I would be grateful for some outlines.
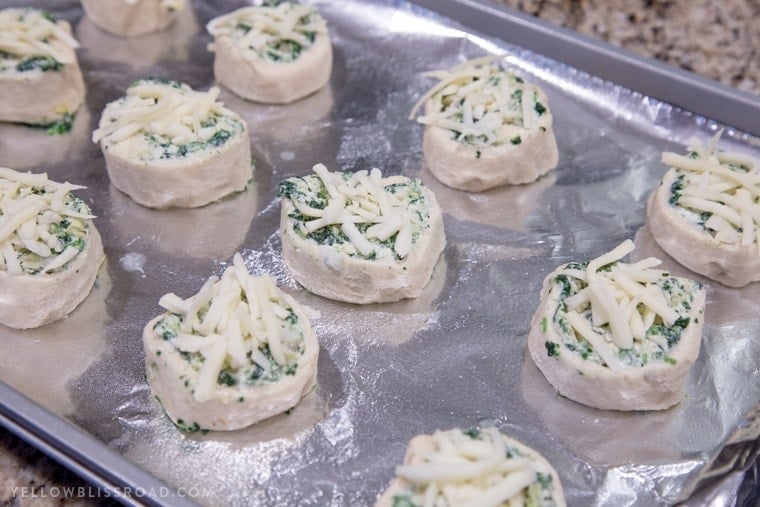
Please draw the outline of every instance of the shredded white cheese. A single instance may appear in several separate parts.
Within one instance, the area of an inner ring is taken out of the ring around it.
[[[19,59],[24,57],[35,56],[49,57],[62,64],[72,63],[76,60],[75,49],[79,46],[77,42],[62,25],[48,19],[43,12],[35,9],[9,8],[0,11],[0,51],[14,55]]]
[[[541,473],[545,481],[550,477],[549,471],[544,469],[538,461],[510,447],[508,440],[496,428],[487,428],[479,431],[475,437],[456,429],[436,432],[433,436],[433,448],[424,450],[409,464],[396,468],[396,475],[411,483],[411,489],[401,494],[415,505],[428,506],[496,506],[544,505],[544,500],[551,497],[551,485],[544,491],[538,480]]]
[[[204,126],[204,121],[213,115],[222,117],[238,115],[224,107],[217,99],[220,93],[219,88],[213,87],[207,92],[194,91],[186,84],[174,82],[162,82],[154,80],[141,80],[129,87],[126,96],[107,105],[100,122],[100,127],[93,132],[92,139],[95,143],[105,140],[112,143],[116,143],[136,135],[153,134],[170,140],[172,144],[179,145],[195,141],[207,141],[218,131],[218,126]]]
[[[613,250],[589,262],[585,271],[564,269],[559,274],[581,280],[587,284],[585,288],[565,299],[567,321],[577,335],[586,340],[612,370],[620,370],[628,366],[618,358],[618,349],[632,349],[635,342],[662,339],[660,335],[648,335],[647,331],[658,316],[667,328],[673,327],[677,320],[689,314],[681,315],[672,308],[662,288],[655,283],[668,275],[666,271],[653,269],[662,262],[656,258],[648,258],[631,265],[618,262],[634,250],[633,241],[627,240]],[[608,325],[608,332],[598,330],[603,325]],[[611,267],[602,271],[598,269],[614,263]],[[587,318],[589,310],[591,319]]]
[[[213,19],[207,25],[207,31],[214,37],[228,37],[235,42],[237,46],[252,54],[269,60],[280,61],[293,61],[299,56],[294,54],[292,46],[283,47],[282,42],[291,42],[298,45],[298,52],[312,45],[316,37],[328,33],[325,21],[315,10],[308,6],[289,2],[283,2],[275,6],[255,6],[245,7]],[[213,44],[209,47],[213,51]]]
[[[299,343],[303,343],[303,336],[287,319],[296,305],[292,297],[278,289],[270,276],[254,277],[249,273],[240,254],[235,254],[233,264],[225,270],[221,278],[211,277],[196,295],[184,300],[173,293],[165,294],[158,303],[168,311],[182,317],[179,332],[173,340],[174,347],[183,352],[200,353],[204,359],[200,367],[199,376],[193,397],[200,402],[210,399],[217,384],[217,380],[225,364],[234,369],[239,369],[253,362],[265,370],[270,369],[270,362],[260,351],[264,345],[268,346],[273,360],[281,366],[297,360]]]
[[[689,157],[667,152],[662,154],[662,162],[676,169],[680,179],[674,185],[671,191],[681,195],[672,194],[675,205],[693,216],[708,216],[702,223],[704,228],[719,243],[746,246],[756,245],[760,254],[760,161],[752,156],[740,153],[718,151],[716,147],[722,133],[722,129],[712,139],[707,147],[703,147],[697,140],[692,141],[691,151],[695,156]]]
[[[11,169],[0,167],[0,269],[11,275],[32,274],[45,274],[61,269],[78,255],[87,239],[89,220],[94,218],[85,204],[71,196],[69,192],[86,187],[49,181],[46,173],[35,174],[18,172]],[[69,245],[72,240],[78,244],[80,248]]]
[[[338,172],[331,172],[322,164],[317,164],[313,168],[329,195],[328,202],[324,209],[315,209],[303,204],[297,199],[291,200],[300,213],[310,220],[303,222],[302,233],[308,234],[331,225],[339,225],[350,241],[363,256],[368,256],[375,249],[369,239],[384,241],[398,233],[394,245],[394,250],[400,259],[406,257],[412,249],[413,235],[413,220],[405,202],[386,188],[391,185],[408,182],[404,176],[394,176],[383,178],[380,169],[374,168],[370,171],[362,170],[354,173],[346,179]],[[357,228],[356,223],[373,223],[363,234]]]
[[[491,56],[466,62],[450,69],[426,72],[422,75],[439,79],[438,83],[420,98],[410,114],[410,119],[414,117],[421,106],[427,103],[426,114],[418,118],[417,122],[453,131],[455,140],[482,148],[510,143],[516,145],[522,142],[521,136],[532,130],[551,127],[551,117],[548,106],[539,89],[505,70],[495,61],[503,57]]]

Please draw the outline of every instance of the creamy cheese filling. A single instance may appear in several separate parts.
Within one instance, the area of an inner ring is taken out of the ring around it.
[[[686,220],[698,225],[720,243],[748,247],[754,246],[760,255],[760,160],[745,154],[717,150],[716,145],[723,131],[719,131],[705,148],[695,139],[687,156],[664,152],[661,161],[675,169],[675,179],[670,188],[670,202]]]
[[[267,61],[287,63],[297,60],[303,52],[313,45],[316,37],[327,35],[326,23],[320,14],[309,6],[286,2],[282,2],[275,6],[257,6],[245,7],[211,20],[207,26],[207,31],[214,37],[229,37],[235,45],[251,55],[255,55]],[[214,50],[213,43],[208,49]]]
[[[59,71],[63,65],[75,62],[76,56],[74,51],[78,46],[77,42],[50,14],[43,11],[29,8],[9,8],[0,11],[0,73],[13,71],[18,72],[24,72],[33,70],[48,71]]]
[[[551,282],[547,312],[540,325],[543,332],[548,335],[549,325],[562,343],[546,340],[547,355],[556,357],[568,351],[614,370],[643,366],[652,361],[664,361],[672,365],[677,361],[667,354],[679,341],[684,330],[688,327],[695,297],[701,286],[698,282],[670,276],[667,272],[654,268],[662,262],[654,258],[648,258],[632,264],[618,262],[635,248],[632,241],[628,240],[613,250],[587,263],[571,263],[558,270]]]
[[[197,155],[205,155],[209,149],[218,148],[243,131],[243,126],[237,114],[227,109],[217,99],[221,90],[215,86],[206,92],[193,91],[188,85],[174,81],[163,81],[152,79],[144,79],[136,82],[128,88],[126,96],[108,104],[103,112],[99,128],[93,132],[92,138],[95,143],[102,141],[109,145],[122,145],[134,156],[144,160],[167,159]]]
[[[433,436],[433,449],[418,455],[412,463],[397,467],[396,475],[411,484],[408,490],[393,497],[393,507],[448,507],[467,506],[550,507],[555,505],[552,495],[555,487],[551,473],[543,468],[541,464],[509,444],[508,440],[495,427],[464,431],[457,429],[436,432]]]
[[[49,181],[46,173],[35,174],[19,172],[0,166],[0,269],[11,275],[42,275],[64,271],[84,248],[88,239],[90,220],[94,218],[86,204],[69,192],[86,187]]]
[[[547,105],[543,100],[538,89],[521,78],[504,70],[493,56],[466,62],[450,69],[426,72],[422,75],[439,79],[438,83],[425,94],[413,108],[410,119],[414,117],[421,106],[427,102],[426,113],[416,120],[420,123],[445,129],[451,131],[454,140],[480,148],[510,144],[519,146],[527,132],[540,129],[545,130],[552,125]]]
[[[239,387],[277,381],[286,375],[294,375],[305,347],[303,329],[296,311],[297,304],[289,295],[279,290],[270,276],[254,277],[249,273],[240,254],[235,254],[232,265],[225,270],[221,278],[211,277],[196,295],[184,300],[173,293],[164,295],[158,303],[169,312],[153,327],[159,338],[169,341],[198,374],[193,395],[198,402],[207,401],[219,386]],[[188,386],[191,381],[188,376],[185,381]]]
[[[297,233],[322,245],[328,245],[347,254],[373,260],[403,259],[407,256],[423,230],[429,227],[429,206],[420,181],[400,176],[382,177],[380,169],[364,170],[351,173],[330,172],[323,164],[316,164],[313,169],[316,175],[299,178],[290,178],[281,183],[279,196],[290,200],[296,210],[288,216],[294,223],[294,228]]]

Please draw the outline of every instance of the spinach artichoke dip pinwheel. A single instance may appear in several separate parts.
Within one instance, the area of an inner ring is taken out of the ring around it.
[[[124,97],[106,105],[97,130],[93,131],[93,142],[99,143],[103,151],[109,176],[114,186],[131,197],[135,201],[147,207],[162,209],[173,207],[199,207],[218,200],[231,193],[244,190],[252,175],[250,144],[245,120],[216,100],[221,90],[215,87],[206,92],[194,91],[188,85],[174,81],[143,79],[132,84]]]
[[[230,267],[225,270],[221,278],[211,277],[196,295],[184,300],[172,293],[163,296],[158,303],[168,311],[149,322],[144,329],[143,336],[146,358],[147,379],[154,395],[177,426],[186,431],[239,429],[290,409],[315,386],[318,352],[318,343],[307,318],[297,303],[288,295],[279,290],[270,276],[254,277],[249,273],[241,256],[236,254]]]
[[[647,208],[647,222],[653,236],[662,249],[682,265],[697,273],[731,287],[740,287],[760,280],[760,160],[745,153],[722,151],[716,148],[722,132],[719,132],[706,147],[695,140],[687,155],[665,152],[662,156],[662,162],[670,167],[656,190],[651,193]]]
[[[214,73],[217,81],[242,98],[263,103],[289,103],[306,96],[324,87],[329,82],[332,65],[332,47],[325,19],[311,7],[290,2],[282,2],[274,6],[269,5],[245,7],[211,20],[206,29],[215,39],[210,49],[215,52]]]
[[[444,229],[441,211],[433,193],[419,182],[399,175],[383,178],[379,169],[363,170],[352,173],[331,172],[321,163],[312,168],[316,174],[290,178],[281,183],[279,193],[282,200],[280,234],[284,259],[298,282],[311,292],[331,299],[360,304],[397,301],[418,296],[431,277],[433,269],[445,245]]]
[[[424,125],[423,150],[427,168],[441,182],[455,189],[478,192],[506,184],[519,184],[533,182],[558,164],[558,151],[552,128],[553,119],[546,96],[540,88],[503,69],[493,56],[463,63],[448,70],[431,71],[423,74],[440,80],[414,106],[410,118],[414,118],[421,106],[425,104],[425,113],[416,120]]]
[[[92,221],[94,217],[85,202],[70,192],[85,187],[50,181],[45,173],[36,174],[19,172],[6,168],[0,168],[0,324],[19,329],[35,328],[66,317],[84,300],[91,290],[104,255],[100,237]]]
[[[119,36],[128,37],[138,36],[162,30],[171,24],[179,13],[185,8],[186,0],[82,0],[82,5],[88,18],[97,26],[106,31]]]
[[[630,265],[619,261],[634,249],[633,241],[628,240],[611,251],[586,263],[571,263],[561,266],[546,277],[538,308],[533,318],[528,341],[530,355],[550,384],[564,396],[583,404],[601,409],[624,410],[664,410],[683,399],[685,380],[691,365],[699,354],[704,316],[705,292],[700,283],[689,279],[670,276],[667,272],[655,268],[661,261],[649,257]]]
[[[403,465],[396,468],[396,478],[378,500],[375,507],[456,507],[460,506],[565,507],[564,493],[556,471],[539,453],[502,433],[495,427],[465,430],[455,429],[417,436],[410,441]]]
[[[0,11],[0,121],[14,122],[55,127],[54,133],[61,133],[70,130],[73,115],[83,102],[85,93],[83,77],[75,53],[78,43],[72,36],[70,26],[65,20],[57,21],[47,12],[29,8],[9,8]]]

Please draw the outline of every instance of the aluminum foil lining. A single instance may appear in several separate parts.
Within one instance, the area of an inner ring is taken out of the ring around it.
[[[760,388],[760,283],[732,290],[707,280],[708,298],[702,350],[690,373],[684,402],[665,412],[628,413],[594,410],[558,396],[526,355],[526,336],[544,276],[561,263],[592,258],[633,237],[640,256],[658,255],[675,274],[690,275],[659,250],[645,226],[645,200],[666,169],[658,160],[663,150],[682,152],[689,137],[708,138],[720,127],[714,122],[498,40],[481,37],[458,24],[404,1],[315,2],[329,23],[335,56],[330,87],[289,106],[250,104],[224,91],[221,100],[248,120],[256,166],[253,183],[242,193],[197,210],[154,211],[142,208],[110,185],[99,148],[88,140],[105,103],[120,96],[131,81],[148,75],[176,79],[203,90],[214,84],[205,22],[246,2],[221,0],[196,0],[170,30],[136,39],[119,39],[100,31],[84,18],[78,2],[69,0],[44,5],[73,22],[89,95],[71,134],[55,137],[22,126],[0,125],[0,164],[22,170],[47,171],[51,178],[88,185],[82,194],[95,212],[108,257],[92,295],[68,319],[35,331],[0,331],[0,379],[108,444],[112,449],[177,488],[199,487],[197,501],[207,505],[370,505],[390,481],[411,436],[443,429],[493,423],[543,454],[558,469],[570,506],[700,504],[708,497],[728,506],[746,468],[757,455]],[[207,277],[221,272],[237,251],[255,272],[270,272],[297,300],[319,312],[313,323],[321,345],[317,388],[290,412],[234,433],[186,434],[174,427],[153,399],[145,380],[141,330],[159,312],[158,298],[169,290],[186,297],[196,292]],[[317,161],[339,170],[376,168],[422,179],[436,194],[444,212],[447,244],[428,286],[419,298],[392,304],[358,306],[336,303],[307,293],[294,282],[280,256],[276,186],[284,178],[308,173]],[[406,118],[414,102],[432,83],[420,74],[488,53],[502,53],[510,69],[546,89],[553,113],[560,156],[558,168],[535,183],[472,194],[441,186],[425,169],[421,149],[422,126]],[[759,155],[760,140],[728,127],[720,146]]]

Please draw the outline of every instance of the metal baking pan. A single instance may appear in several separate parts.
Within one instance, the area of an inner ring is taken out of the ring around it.
[[[235,0],[195,0],[173,29],[137,40],[119,40],[97,31],[82,15],[78,1],[61,0],[48,8],[72,21],[83,48],[79,52],[88,88],[87,103],[68,136],[54,137],[23,127],[0,125],[0,166],[47,171],[52,178],[88,185],[81,193],[95,211],[108,258],[92,295],[67,320],[24,334],[3,329],[0,350],[0,423],[126,504],[218,504],[369,505],[389,481],[411,435],[443,428],[493,422],[544,454],[558,468],[571,505],[655,505],[736,495],[745,471],[757,456],[759,386],[746,381],[757,376],[760,283],[735,291],[711,284],[704,347],[689,379],[690,394],[678,408],[654,414],[620,414],[587,409],[555,395],[525,355],[525,337],[543,276],[563,261],[588,259],[631,237],[643,253],[662,255],[642,227],[644,199],[664,170],[658,162],[661,150],[680,150],[690,136],[708,137],[725,123],[724,147],[757,153],[757,98],[480,1],[454,0],[315,2],[328,20],[336,53],[331,87],[288,107],[253,105],[223,92],[224,103],[248,119],[257,171],[247,191],[199,210],[152,211],[140,207],[109,185],[99,148],[88,139],[105,103],[121,95],[130,82],[144,75],[180,79],[201,90],[214,84],[204,24],[215,15],[245,4]],[[322,314],[313,323],[321,342],[318,387],[291,412],[236,433],[183,434],[168,421],[151,397],[144,379],[141,328],[159,310],[157,299],[169,290],[188,297],[209,275],[219,273],[237,250],[256,272],[272,272],[287,291]],[[295,284],[279,257],[277,183],[288,176],[307,173],[316,161],[345,171],[371,167],[422,178],[436,193],[444,211],[448,245],[427,288],[417,300],[359,307],[331,302],[306,293]],[[430,84],[419,74],[488,52],[507,53],[507,65],[546,89],[553,110],[561,155],[559,168],[534,184],[475,194],[453,191],[436,182],[422,167],[420,126],[406,119],[412,105]],[[665,262],[675,273],[685,273],[676,264]]]

